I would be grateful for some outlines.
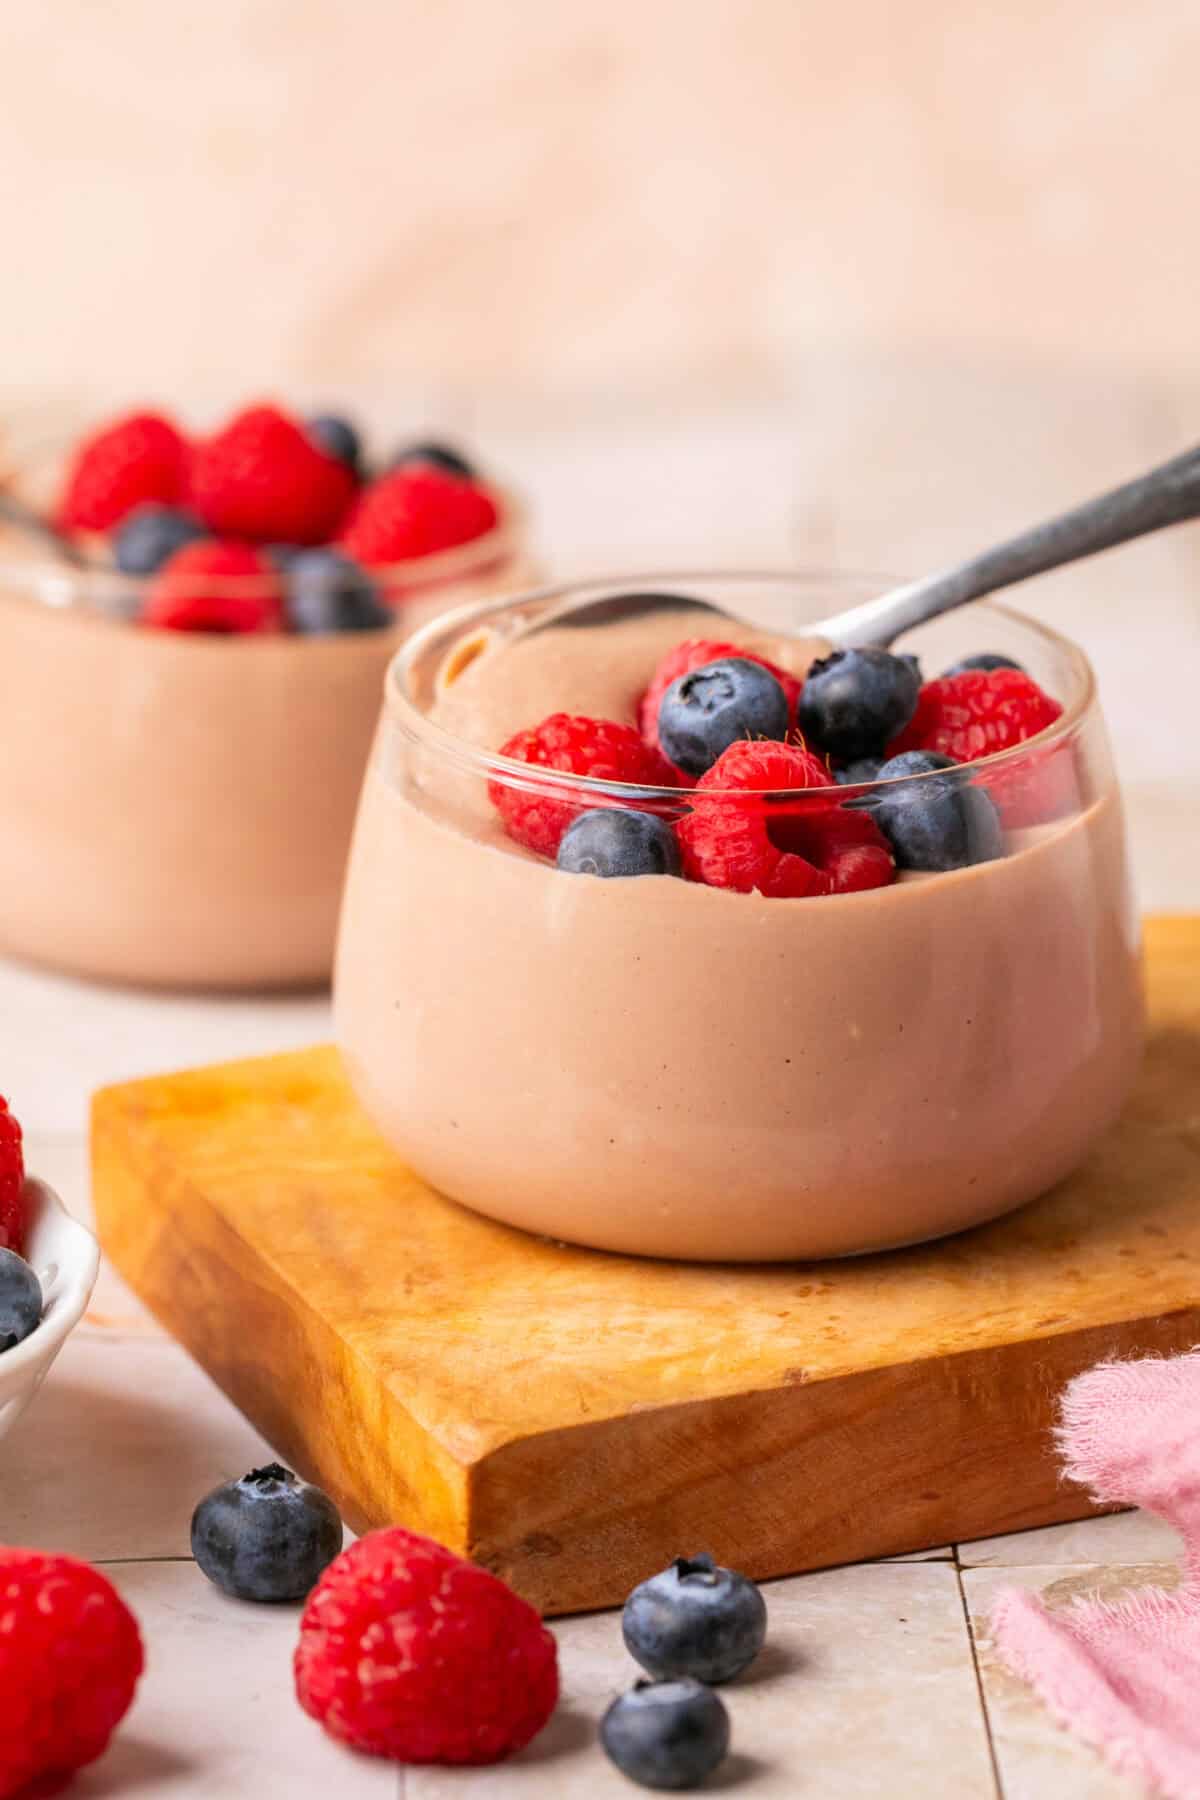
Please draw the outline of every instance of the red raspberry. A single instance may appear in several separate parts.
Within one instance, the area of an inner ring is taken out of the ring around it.
[[[803,897],[850,892],[889,884],[894,876],[894,862],[881,832],[865,813],[840,807],[828,767],[812,753],[792,745],[746,741],[732,744],[701,778],[692,796],[692,811],[676,826],[687,876],[706,885],[774,897]],[[768,791],[822,790],[822,798],[804,802],[769,799]]]
[[[1025,742],[1049,727],[1061,714],[1062,707],[1021,670],[1002,668],[988,671],[968,670],[923,685],[914,717],[888,748],[889,757],[911,749],[929,749],[968,763]],[[1068,811],[1076,799],[1076,785],[1072,761],[1064,747],[1054,746],[980,777],[980,785],[989,788],[1006,828],[1037,823]]]
[[[214,533],[271,542],[311,545],[326,542],[337,530],[354,494],[355,478],[347,464],[324,451],[294,420],[272,405],[259,405],[240,412],[219,433],[196,446],[190,495],[194,506]]]
[[[4,1098],[0,1096],[0,1247],[23,1253],[26,1225],[23,1191],[25,1178],[21,1127],[10,1111]]]
[[[482,1765],[496,1762],[526,1746],[548,1721],[558,1699],[557,1648],[536,1611],[494,1576],[424,1537],[397,1527],[367,1535],[338,1556],[323,1574],[305,1605],[294,1663],[297,1696],[303,1708],[333,1736],[361,1751],[402,1762]]]
[[[184,546],[168,558],[149,585],[142,611],[142,623],[165,629],[226,634],[277,632],[283,629],[283,604],[278,575],[266,557],[243,543],[200,540]]]
[[[760,664],[778,679],[787,697],[789,712],[789,728],[795,727],[798,699],[804,683],[768,659],[746,648],[729,643],[690,638],[668,653],[658,665],[638,708],[639,727],[644,738],[656,749],[660,748],[658,733],[658,714],[662,697],[673,681],[709,663],[729,657],[737,657]]]
[[[145,502],[175,503],[186,497],[190,451],[185,439],[170,419],[147,411],[129,415],[107,425],[85,439],[76,450],[56,513],[56,521],[63,529],[105,532],[118,525],[133,508]]]
[[[129,1708],[144,1663],[137,1621],[107,1579],[97,1570],[69,1556],[0,1548],[0,1717],[0,1797],[6,1800],[38,1777],[65,1777],[95,1760],[105,1750],[112,1732]]]
[[[495,502],[482,488],[429,463],[407,464],[380,478],[362,492],[341,531],[339,543],[352,557],[369,566],[383,566],[450,549],[476,539],[494,528],[499,517]]]
[[[585,775],[601,780],[647,786],[674,786],[676,778],[672,767],[659,752],[646,744],[631,725],[558,713],[545,718],[537,727],[519,732],[502,747],[500,754],[539,767]],[[576,816],[590,805],[605,803],[582,796],[576,802],[546,793],[527,792],[503,779],[489,783],[489,796],[502,817],[508,834],[516,841],[542,855],[554,858],[564,831]]]

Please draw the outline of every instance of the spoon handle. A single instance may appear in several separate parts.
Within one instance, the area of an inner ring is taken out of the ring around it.
[[[79,568],[85,565],[85,559],[67,535],[28,505],[0,487],[0,521],[13,526],[39,539],[64,560]]]
[[[1200,450],[1197,446],[1137,478],[1038,525],[949,570],[900,587],[824,623],[823,631],[841,646],[889,645],[897,635],[921,622],[997,590],[1148,533],[1200,515]]]

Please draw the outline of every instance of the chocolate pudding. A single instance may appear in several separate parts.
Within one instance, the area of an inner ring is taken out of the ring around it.
[[[1086,667],[1078,654],[1001,609],[973,608],[976,641],[999,619],[1028,656],[1047,655],[1075,686],[1060,724],[1078,772],[1079,807],[1065,818],[1008,834],[1000,859],[862,892],[792,900],[726,891],[663,875],[606,881],[565,872],[506,838],[471,749],[494,751],[512,732],[558,710],[628,721],[658,657],[698,631],[748,646],[801,674],[819,644],[685,613],[613,622],[601,632],[552,627],[520,638],[510,617],[465,641],[415,707],[396,692],[380,728],[356,831],[338,955],[336,998],[339,1038],[362,1102],[402,1157],[443,1193],[505,1222],[575,1243],[644,1255],[737,1261],[821,1257],[890,1247],[958,1230],[1035,1198],[1075,1168],[1122,1105],[1139,1058],[1141,1010],[1137,930],[1129,893],[1120,806]],[[412,663],[391,679],[419,687]]]

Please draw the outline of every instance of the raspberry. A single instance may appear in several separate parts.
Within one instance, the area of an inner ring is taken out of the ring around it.
[[[0,1549],[0,1710],[5,1728],[0,1733],[0,1798],[15,1795],[37,1777],[64,1777],[99,1758],[130,1704],[144,1663],[138,1623],[110,1583],[100,1572],[71,1557],[18,1549]]]
[[[24,1165],[21,1127],[8,1108],[7,1102],[0,1096],[0,1249],[8,1249],[23,1253],[26,1222],[23,1196],[24,1182]]]
[[[998,668],[989,670],[968,670],[932,681],[922,687],[914,717],[888,748],[888,757],[910,749],[934,750],[961,762],[970,762],[1028,741],[1058,719],[1063,708],[1020,669]],[[1053,746],[979,777],[979,785],[988,789],[1007,828],[1038,823],[1070,809],[1077,795],[1072,760],[1065,746]]]
[[[558,713],[545,718],[537,727],[519,732],[502,747],[500,754],[535,766],[593,777],[601,780],[647,786],[674,786],[676,774],[661,753],[647,745],[631,725]],[[489,783],[489,796],[500,813],[510,838],[542,855],[554,858],[566,828],[584,808],[605,803],[583,793],[574,801],[553,794],[528,792],[503,779]]]
[[[850,892],[889,884],[894,876],[893,860],[880,830],[864,812],[841,809],[828,767],[809,751],[791,745],[748,741],[732,744],[700,780],[692,796],[692,810],[677,826],[686,876],[707,885],[772,897],[803,897]],[[768,790],[822,789],[822,797],[806,803],[769,798]]]
[[[735,644],[690,638],[668,653],[658,665],[638,708],[639,729],[648,743],[655,749],[660,749],[657,726],[659,707],[664,693],[676,679],[714,661],[735,657],[754,662],[767,669],[782,684],[788,703],[790,729],[795,726],[797,706],[803,682],[763,656]]]
[[[133,508],[145,502],[172,504],[184,498],[188,483],[189,445],[172,421],[158,414],[147,412],[128,415],[96,431],[77,447],[57,509],[56,520],[62,529],[104,532],[118,525]]]
[[[173,630],[230,634],[277,632],[283,628],[283,603],[277,573],[267,558],[244,543],[204,540],[186,545],[170,556],[150,583],[142,611],[143,624]]]
[[[303,1708],[333,1736],[361,1751],[402,1762],[480,1765],[496,1762],[526,1746],[549,1719],[558,1699],[557,1645],[536,1612],[493,1575],[461,1559],[429,1539],[397,1527],[367,1535],[338,1556],[322,1576],[305,1606],[294,1663],[297,1696]]]
[[[495,527],[499,515],[494,500],[479,486],[431,464],[409,463],[381,477],[362,492],[342,529],[339,542],[350,555],[369,566],[382,566],[446,550],[480,537]]]
[[[355,477],[346,464],[320,447],[297,422],[272,405],[259,405],[240,412],[219,433],[196,446],[190,495],[195,508],[214,533],[263,541],[307,545],[325,542],[336,532],[354,493]]]

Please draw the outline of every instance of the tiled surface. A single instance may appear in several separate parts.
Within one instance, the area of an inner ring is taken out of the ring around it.
[[[417,1800],[574,1800],[628,1792],[594,1748],[598,1716],[632,1674],[613,1615],[559,1622],[566,1703],[541,1740],[508,1768],[483,1772],[392,1771],[339,1752],[296,1709],[288,1678],[295,1612],[239,1608],[216,1595],[186,1558],[190,1507],[210,1485],[261,1460],[267,1448],[106,1268],[89,1311],[27,1417],[0,1450],[0,1539],[66,1548],[108,1563],[144,1623],[150,1670],[126,1731],[78,1793],[180,1800],[385,1795]],[[842,559],[909,570],[931,565],[1043,510],[1045,494],[1072,496],[1129,471],[1187,437],[1180,419],[1103,385],[1052,400],[1013,455],[1020,403],[999,384],[968,389],[976,431],[959,475],[950,378],[920,372],[890,379],[870,410],[871,372],[831,363],[811,372],[802,424],[742,411],[711,430],[688,413],[569,435],[514,433],[510,448],[543,498],[543,538],[559,569],[632,568],[679,558],[700,562]],[[1012,1581],[1061,1595],[1170,1575],[1172,1534],[1141,1515],[1123,1515],[774,1584],[772,1646],[755,1678],[729,1691],[736,1754],[718,1790],[817,1800],[919,1794],[931,1800],[1131,1800],[1088,1752],[1054,1728],[1026,1690],[995,1666],[983,1623],[995,1589]],[[139,996],[0,965],[0,1075],[29,1131],[30,1163],[87,1216],[86,1103],[95,1085],[188,1064],[294,1046],[329,1035],[324,996],[269,1001]],[[1182,532],[1020,598],[1084,637],[1100,670],[1126,783],[1143,900],[1154,907],[1200,908],[1200,837],[1193,831],[1200,752],[1178,726],[1189,661],[1177,652],[1199,619],[1196,539]],[[860,480],[855,449],[870,435],[879,449],[871,485]]]

